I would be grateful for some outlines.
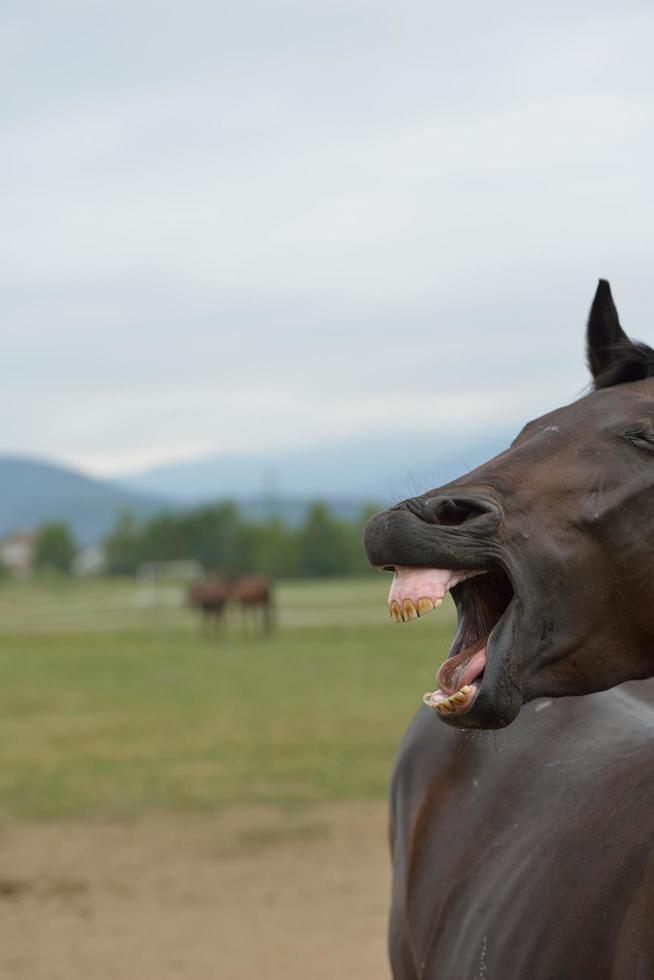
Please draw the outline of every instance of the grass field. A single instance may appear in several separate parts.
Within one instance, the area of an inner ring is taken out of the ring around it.
[[[279,628],[271,638],[250,635],[239,621],[230,622],[219,640],[209,641],[190,612],[175,605],[175,594],[169,593],[170,608],[144,608],[133,583],[120,581],[2,584],[0,596],[0,812],[9,817],[36,819],[94,814],[121,816],[161,810],[206,810],[220,804],[238,804],[376,800],[385,796],[391,762],[399,739],[444,654],[454,629],[451,607],[411,625],[393,626],[387,618],[385,598],[390,579],[381,575],[371,579],[283,584],[277,589]]]
[[[385,799],[391,762],[401,736],[449,643],[454,624],[451,607],[410,625],[394,626],[387,617],[385,597],[391,579],[381,575],[363,580],[283,584],[277,589],[278,629],[272,637],[253,636],[236,617],[218,640],[203,636],[196,618],[180,604],[181,590],[167,589],[158,608],[148,606],[132,581],[2,583],[0,597],[0,976],[27,980],[254,980],[264,964],[268,980],[380,980],[389,976],[385,944],[389,883]]]

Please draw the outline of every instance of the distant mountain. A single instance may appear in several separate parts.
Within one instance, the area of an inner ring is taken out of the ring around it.
[[[64,521],[73,532],[78,543],[85,544],[101,539],[111,527],[120,513],[128,510],[137,519],[146,519],[169,506],[163,500],[118,487],[110,483],[90,478],[70,469],[53,464],[20,457],[0,456],[0,535],[19,530],[30,530],[45,522]]]
[[[95,479],[56,464],[13,456],[0,456],[0,535],[54,521],[65,521],[81,545],[102,539],[121,513],[128,511],[139,521],[161,512],[229,499],[235,500],[245,518],[254,521],[274,515],[290,525],[300,523],[312,501],[323,500],[338,515],[350,519],[358,515],[364,503],[374,502],[382,506],[452,480],[508,446],[508,441],[495,433],[479,438],[444,437],[426,433],[398,433],[376,438],[367,437],[267,453],[228,453],[160,467],[109,482]]]
[[[187,505],[229,497],[243,503],[258,501],[261,507],[266,501],[268,508],[294,501],[322,500],[346,502],[348,506],[370,499],[383,504],[446,483],[507,447],[509,440],[495,435],[463,439],[424,433],[398,433],[382,437],[351,439],[308,447],[265,453],[227,453],[159,467],[119,479],[117,484],[126,490],[152,494]]]

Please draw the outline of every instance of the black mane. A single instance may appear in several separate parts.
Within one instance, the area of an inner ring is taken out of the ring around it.
[[[643,343],[631,341],[627,339],[611,346],[612,356],[611,363],[594,379],[594,390],[602,389],[617,385],[646,379],[654,376],[654,349]]]

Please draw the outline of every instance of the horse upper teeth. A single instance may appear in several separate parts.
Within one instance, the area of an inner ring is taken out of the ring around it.
[[[401,603],[394,599],[389,606],[389,612],[390,616],[395,623],[411,621],[425,615],[441,605],[443,601],[441,597],[434,602],[430,598],[423,597],[418,599],[416,604],[411,598],[404,598]]]
[[[405,598],[402,603],[403,617],[405,621],[409,621],[418,618],[418,613],[415,606],[413,602],[410,598]]]

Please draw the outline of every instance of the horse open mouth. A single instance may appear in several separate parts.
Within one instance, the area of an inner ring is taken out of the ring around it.
[[[478,694],[483,680],[492,633],[510,605],[514,592],[508,575],[498,566],[486,571],[463,571],[395,566],[393,583],[389,595],[389,611],[394,622],[407,622],[425,615],[441,604],[447,592],[451,592],[457,608],[457,629],[447,658],[437,673],[437,689],[424,695],[423,702],[444,718],[463,714],[469,711]]]

